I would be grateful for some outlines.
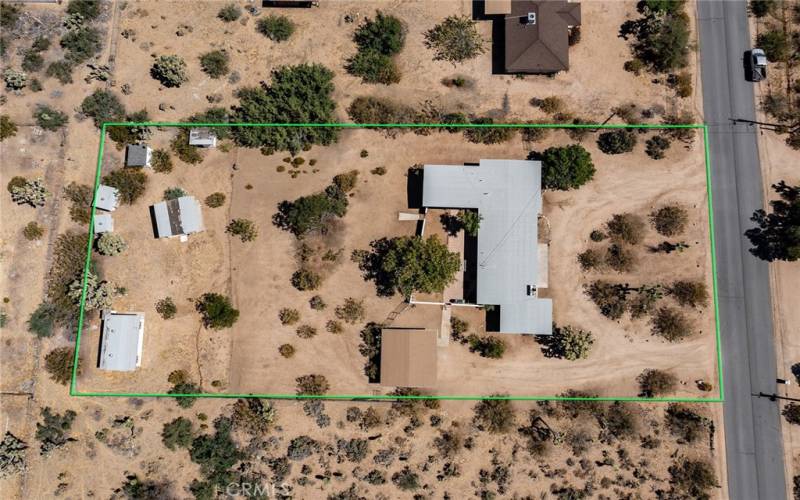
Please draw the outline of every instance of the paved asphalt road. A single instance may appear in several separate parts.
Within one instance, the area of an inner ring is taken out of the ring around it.
[[[743,53],[751,47],[745,1],[713,1],[701,0],[698,4],[701,63],[705,118],[708,125],[712,170],[719,299],[725,390],[724,416],[729,492],[731,500],[776,500],[786,498],[786,492],[779,408],[776,403],[756,396],[759,392],[776,393],[776,364],[772,328],[770,292],[767,265],[748,253],[749,244],[742,233],[753,224],[748,220],[754,210],[762,207],[763,198],[756,132],[747,125],[732,125],[730,118],[754,119],[754,97],[752,84],[744,80]]]

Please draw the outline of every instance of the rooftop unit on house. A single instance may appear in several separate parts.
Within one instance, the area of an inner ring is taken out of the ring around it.
[[[176,236],[184,236],[202,231],[204,228],[201,207],[197,199],[192,196],[183,196],[178,198],[165,201],[156,204],[151,207],[151,215],[153,219],[157,238],[166,238]]]
[[[487,16],[496,16],[495,22],[502,23],[503,44],[495,43],[495,47],[501,47],[503,51],[504,71],[511,74],[552,74],[569,69],[569,31],[581,25],[581,3],[561,0],[485,0],[484,11]]]
[[[119,191],[114,187],[103,185],[99,185],[95,197],[95,206],[100,209],[111,212],[115,210],[118,206],[119,200]]]
[[[473,269],[476,285],[476,304],[495,307],[489,313],[493,318],[500,317],[494,330],[503,333],[550,335],[552,331],[552,300],[538,297],[539,266],[538,218],[542,208],[541,185],[541,163],[537,161],[513,160],[480,160],[479,165],[424,165],[422,206],[430,208],[476,209],[482,218],[477,236],[477,251]]]
[[[380,385],[398,387],[435,387],[437,380],[437,355],[436,332],[432,330],[409,328],[383,328],[381,332]]]
[[[191,128],[189,135],[189,144],[193,146],[204,147],[216,147],[217,139],[216,134],[209,128]]]
[[[127,146],[126,151],[125,165],[128,167],[151,167],[152,150],[149,146],[142,144],[132,144]]]
[[[144,313],[120,313],[113,311],[103,311],[101,315],[102,323],[102,332],[99,361],[99,369],[111,371],[132,371],[139,367],[141,363],[143,345]]]
[[[114,228],[114,224],[113,219],[111,214],[95,214],[94,219],[94,234],[100,234],[108,232],[112,232]]]

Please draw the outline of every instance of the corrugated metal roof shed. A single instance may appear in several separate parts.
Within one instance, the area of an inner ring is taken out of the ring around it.
[[[216,146],[217,136],[210,128],[191,128],[189,135],[189,144],[194,146],[207,147],[212,147]]]
[[[425,165],[423,180],[423,206],[433,208],[462,208],[477,209],[482,218],[477,238],[477,304],[500,306],[500,331],[508,333],[552,334],[552,304],[550,300],[536,298],[536,288],[538,281],[538,216],[541,211],[541,164],[537,161],[513,160],[481,160],[478,166]]]
[[[94,221],[94,233],[99,234],[113,231],[114,227],[112,215],[110,214],[95,214]]]
[[[151,151],[148,146],[141,144],[132,144],[127,146],[126,151],[126,166],[131,167],[142,167],[149,166]]]
[[[191,234],[204,230],[203,224],[202,213],[199,202],[192,196],[184,196],[179,198],[165,201],[153,205],[153,215],[155,219],[157,233],[159,238]]]
[[[99,365],[101,369],[112,371],[134,371],[141,363],[143,343],[144,317],[143,313],[119,313],[112,311],[104,311]]]

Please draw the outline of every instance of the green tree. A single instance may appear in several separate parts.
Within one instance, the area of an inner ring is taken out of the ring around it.
[[[96,19],[101,14],[102,4],[101,0],[70,0],[68,4],[66,12],[69,14],[75,14],[79,15],[84,19],[90,21]]]
[[[750,11],[754,17],[759,18],[765,17],[773,12],[777,4],[777,0],[750,0],[749,4],[750,8]]]
[[[373,50],[366,50],[358,52],[346,62],[346,69],[351,75],[361,77],[363,83],[376,83],[388,85],[399,82],[401,78],[401,73],[397,65],[392,57]]]
[[[301,268],[293,273],[291,280],[292,285],[298,290],[303,291],[312,291],[318,289],[321,284],[322,279],[319,274],[306,268]]]
[[[363,300],[357,300],[351,297],[345,299],[344,303],[342,305],[335,308],[335,315],[337,318],[350,324],[354,324],[364,319],[365,315],[365,310]]]
[[[295,66],[287,66],[276,69],[272,74],[272,82],[258,87],[246,87],[238,90],[239,105],[234,107],[234,120],[238,122],[267,123],[330,123],[335,121],[335,103],[330,96],[334,89],[333,80],[334,74],[322,65],[316,64],[303,64]],[[300,127],[238,127],[233,130],[234,140],[241,146],[259,148],[263,147],[270,151],[286,151],[297,152],[314,144],[329,145],[337,140],[338,134],[337,129],[325,127],[308,128]]]
[[[99,53],[102,48],[102,35],[98,29],[90,27],[84,27],[77,29],[68,31],[60,40],[60,45],[66,50],[65,60],[74,65],[82,64]]]
[[[82,113],[92,118],[96,127],[99,129],[104,122],[112,122],[121,121],[125,116],[125,108],[117,95],[111,91],[102,89],[97,89],[83,100],[80,108]]]
[[[401,21],[397,17],[385,14],[378,10],[374,19],[366,18],[362,24],[356,30],[353,38],[358,46],[359,50],[366,51],[374,51],[389,56],[397,55],[402,50],[405,41],[406,31]]]
[[[581,145],[576,144],[568,146],[550,147],[541,154],[542,170],[542,184],[545,189],[560,190],[576,189],[592,179],[595,173],[595,168],[592,162],[591,155]]]
[[[676,376],[666,371],[654,369],[645,369],[637,378],[642,396],[650,398],[664,396],[673,393],[677,386],[678,380]]]
[[[77,415],[73,410],[67,410],[62,414],[54,413],[50,407],[46,407],[41,410],[42,422],[37,422],[35,437],[41,443],[40,450],[42,455],[47,455],[52,451],[76,440],[68,434]]]
[[[282,229],[290,231],[297,237],[301,237],[312,232],[318,232],[325,233],[333,220],[337,217],[343,217],[347,211],[348,201],[344,192],[334,186],[321,193],[301,197],[291,202],[287,201],[281,202],[278,207],[278,211],[273,217],[273,223]]]
[[[503,357],[506,349],[506,343],[501,339],[494,336],[481,337],[473,334],[468,336],[467,340],[469,343],[471,352],[477,352],[480,356],[492,359],[499,359]]]
[[[282,42],[288,40],[292,35],[296,28],[295,24],[287,17],[282,15],[271,15],[260,19],[256,23],[256,31],[271,40],[277,42]]]
[[[636,133],[629,129],[617,129],[610,131],[601,133],[598,138],[597,144],[599,149],[604,153],[609,154],[619,154],[629,152],[633,150],[637,142]]]
[[[113,171],[105,175],[102,180],[103,184],[116,188],[119,192],[119,199],[121,203],[127,204],[131,205],[145,193],[148,177],[142,169],[134,168],[122,168]]]
[[[44,74],[48,77],[56,78],[60,83],[65,85],[68,84],[73,83],[72,73],[74,65],[71,61],[63,60],[61,61],[55,61],[49,64]]]
[[[374,279],[380,295],[391,295],[397,292],[407,297],[415,292],[432,293],[441,292],[454,278],[461,265],[461,259],[458,253],[452,252],[434,235],[424,239],[418,236],[378,240],[372,243],[372,251],[360,265],[367,279]]]
[[[773,212],[769,213],[759,208],[750,219],[758,225],[754,228],[748,229],[745,233],[754,247],[749,250],[752,254],[761,259],[771,262],[775,260],[790,261],[797,261],[800,257],[800,185],[790,186],[784,180],[772,186],[780,198],[768,202]]]
[[[211,328],[217,330],[231,327],[239,319],[239,311],[233,307],[229,298],[225,296],[215,293],[206,293],[197,301],[196,308],[198,312],[202,315],[203,323],[206,328]]]
[[[633,34],[635,40],[631,45],[635,58],[655,72],[664,73],[670,72],[686,67],[688,63],[689,53],[689,41],[691,32],[689,18],[685,12],[683,2],[671,5],[667,2],[662,2],[656,9],[648,8],[644,9],[642,18],[627,21],[622,25],[620,32],[624,39]]]
[[[212,78],[219,78],[229,73],[229,62],[230,58],[227,52],[223,50],[215,50],[202,54],[200,57],[200,63],[202,70]]]
[[[456,64],[477,57],[485,52],[485,41],[478,32],[477,23],[467,16],[449,16],[444,21],[425,33],[425,46],[435,51],[434,60],[443,60]]]
[[[179,55],[165,55],[157,57],[151,69],[151,76],[160,82],[166,87],[179,87],[188,81],[187,66],[184,60]]]
[[[459,221],[465,232],[469,236],[477,236],[481,221],[483,217],[475,210],[461,210],[458,214]]]
[[[572,326],[556,327],[551,338],[545,339],[546,347],[545,352],[547,356],[562,358],[572,361],[587,358],[594,343],[594,337],[592,333]]]
[[[163,444],[170,450],[174,450],[179,447],[182,448],[189,448],[193,440],[193,430],[191,420],[183,417],[179,417],[169,422],[164,424],[161,435]]]
[[[219,490],[223,490],[227,484],[231,483],[233,476],[231,469],[236,463],[245,457],[244,453],[239,450],[231,435],[233,424],[231,418],[221,417],[214,422],[215,433],[211,435],[202,435],[195,438],[189,451],[191,460],[200,466],[200,472],[206,477],[206,481]],[[193,483],[193,488],[197,485]]]
[[[43,129],[50,131],[55,131],[63,127],[68,121],[68,116],[64,113],[44,104],[37,104],[33,115],[37,125]]]
[[[254,222],[248,219],[238,218],[230,221],[226,228],[226,233],[230,234],[233,236],[238,236],[242,242],[250,242],[256,239],[258,232],[257,228]]]
[[[800,405],[793,402],[791,402],[783,407],[782,413],[786,420],[790,423],[796,425],[800,425]]]
[[[792,53],[792,48],[785,32],[781,29],[773,29],[758,34],[756,41],[756,45],[763,50],[769,61],[782,62],[787,61]]]

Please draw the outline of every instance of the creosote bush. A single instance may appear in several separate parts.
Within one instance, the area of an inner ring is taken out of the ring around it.
[[[205,327],[217,330],[231,327],[239,319],[239,311],[233,307],[229,298],[220,294],[214,293],[206,293],[199,298],[196,304],[196,309],[202,316],[203,323]]]
[[[77,223],[87,225],[91,222],[91,207],[94,195],[94,191],[91,186],[83,184],[79,184],[72,182],[64,188],[64,195],[71,203],[69,212],[72,220]]]
[[[682,306],[687,306],[695,308],[701,308],[706,306],[708,302],[708,292],[705,282],[701,281],[677,280],[668,289],[669,294]]]
[[[33,241],[38,240],[42,238],[44,234],[44,227],[33,220],[24,227],[22,232],[24,237],[29,241]]]
[[[677,386],[678,380],[676,376],[666,371],[654,369],[645,369],[637,378],[641,393],[643,397],[661,397],[673,393]]]
[[[679,235],[683,233],[688,223],[689,214],[687,210],[681,206],[676,204],[670,204],[659,208],[650,214],[651,223],[658,233],[664,236],[670,237]]]
[[[290,344],[282,344],[279,348],[279,352],[283,357],[288,359],[294,356],[296,350],[294,346]]]
[[[317,335],[317,329],[309,325],[300,325],[296,330],[297,336],[303,339],[309,339]]]
[[[17,127],[15,123],[11,120],[10,116],[4,114],[0,116],[0,142],[8,138],[15,136],[17,132]]]
[[[282,42],[288,40],[294,32],[296,28],[294,23],[287,17],[282,15],[270,15],[260,19],[256,23],[256,31],[273,41],[278,42]]]
[[[69,121],[68,116],[64,113],[44,104],[38,104],[36,107],[33,115],[37,125],[45,130],[51,131],[55,131],[61,128]]]
[[[297,289],[301,291],[314,290],[318,289],[321,284],[322,278],[318,273],[305,268],[301,268],[293,273],[291,280],[292,285]]]
[[[226,232],[234,236],[238,236],[242,242],[250,242],[256,239],[258,232],[257,228],[254,222],[248,219],[238,218],[239,219],[234,219],[226,226]]]
[[[515,416],[511,401],[503,399],[485,399],[478,402],[474,408],[474,422],[481,428],[493,433],[505,433],[510,431],[514,427]],[[502,396],[499,393],[492,396]]]
[[[676,342],[691,336],[693,332],[691,323],[687,317],[679,311],[668,307],[660,307],[651,320],[653,334],[661,337],[670,342]]]
[[[238,20],[242,13],[241,9],[237,4],[231,3],[221,8],[217,15],[218,18],[226,22],[232,22]]]
[[[200,56],[200,63],[202,70],[212,78],[217,79],[229,73],[229,64],[230,58],[227,52],[223,50],[215,50],[205,53]]]
[[[279,319],[282,325],[292,325],[297,323],[300,319],[300,314],[297,309],[289,308],[282,308],[279,312]]]
[[[337,318],[350,324],[354,324],[363,320],[365,316],[365,310],[363,300],[357,300],[351,297],[350,298],[346,298],[343,304],[336,307],[335,314]]]
[[[143,169],[137,168],[122,168],[111,172],[103,177],[102,184],[116,188],[119,192],[119,201],[124,204],[132,204],[143,195],[146,189],[148,178]]]
[[[297,390],[297,395],[323,395],[328,392],[330,386],[325,376],[317,374],[309,374],[296,378]]]
[[[210,195],[205,199],[205,203],[208,207],[213,208],[218,208],[224,205],[226,199],[226,195],[221,192],[215,192]]]
[[[155,306],[156,311],[164,320],[168,320],[174,318],[177,313],[177,308],[172,298],[170,297],[165,297],[157,302]]]
[[[633,151],[637,141],[636,133],[629,129],[617,129],[610,131],[604,132],[599,135],[597,143],[600,150],[607,154],[619,154]]]
[[[663,137],[660,135],[656,135],[646,140],[645,145],[645,153],[651,158],[655,160],[663,159],[667,150],[668,150],[671,144],[668,138]]]
[[[646,227],[644,221],[640,216],[630,213],[625,213],[621,214],[614,214],[610,220],[606,224],[606,228],[609,235],[613,240],[631,245],[639,244],[643,240]]]
[[[45,368],[55,382],[66,386],[71,380],[74,360],[74,349],[71,347],[62,347],[51,350],[45,357]],[[78,367],[80,373],[80,358]]]

